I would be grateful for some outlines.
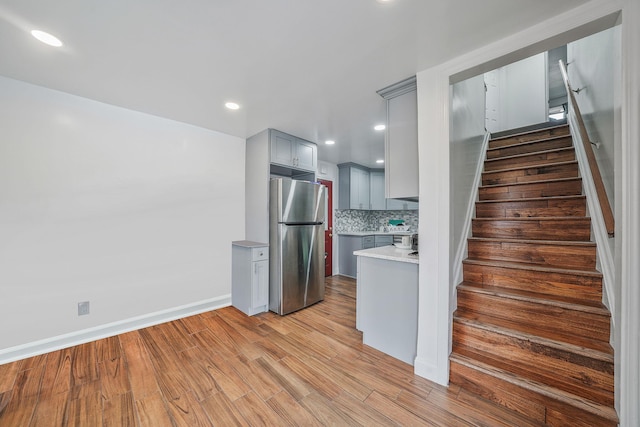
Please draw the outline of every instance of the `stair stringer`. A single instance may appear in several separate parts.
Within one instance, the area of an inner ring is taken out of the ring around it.
[[[578,127],[574,109],[570,106],[568,122],[570,128],[570,132],[574,140],[574,146],[579,169],[582,179],[583,191],[587,199],[587,204],[588,214],[591,218],[592,230],[592,235],[597,245],[597,254],[598,268],[603,276],[603,303],[609,310],[611,314],[611,342],[613,343],[614,332],[616,328],[615,318],[616,320],[615,309],[616,305],[615,294],[613,287],[615,283],[615,265],[610,240],[615,239],[609,237],[605,224],[594,182],[588,162],[584,146]]]
[[[456,247],[455,256],[452,263],[453,268],[452,281],[450,285],[451,293],[451,305],[449,315],[450,319],[457,307],[457,295],[456,291],[457,287],[463,280],[463,260],[467,257],[468,245],[468,240],[472,234],[471,227],[473,219],[475,215],[475,204],[479,199],[478,193],[481,181],[488,145],[492,135],[486,131],[481,150],[482,155],[478,162],[475,173],[472,190],[467,207],[463,232],[460,236],[460,241],[456,242]],[[451,341],[449,347],[449,354],[451,351]]]

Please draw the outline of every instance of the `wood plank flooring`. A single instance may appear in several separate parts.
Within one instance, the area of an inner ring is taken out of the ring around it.
[[[221,309],[0,366],[0,426],[231,426],[405,425],[450,426],[520,426],[537,425],[514,413],[464,391],[457,386],[442,387],[413,374],[413,367],[362,344],[361,334],[355,330],[355,281],[341,276],[327,278],[326,300],[311,307],[283,317],[270,313],[249,317],[232,307]]]

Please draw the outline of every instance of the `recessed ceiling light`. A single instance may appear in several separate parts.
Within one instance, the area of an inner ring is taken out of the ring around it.
[[[384,160],[383,159],[379,159],[375,161],[377,162],[376,163],[380,164],[384,163]]]
[[[335,143],[335,141],[333,140],[326,140],[325,143],[327,145],[334,145]]]
[[[386,129],[386,125],[382,124],[377,124],[379,125],[374,126],[374,130],[378,131],[382,131],[382,130]]]
[[[63,44],[61,40],[54,36],[46,32],[39,30],[32,30],[31,33],[33,37],[46,44],[55,47],[61,47]]]
[[[227,102],[226,104],[225,102],[225,107],[232,110],[236,110],[240,108],[240,105],[234,102]]]

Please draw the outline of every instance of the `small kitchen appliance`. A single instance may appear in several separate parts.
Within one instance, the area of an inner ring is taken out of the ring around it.
[[[394,246],[398,249],[411,249],[411,245],[410,234],[404,233],[402,234],[395,234],[393,237],[393,242]]]

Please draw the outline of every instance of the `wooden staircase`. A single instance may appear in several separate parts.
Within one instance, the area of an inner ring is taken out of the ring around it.
[[[586,203],[568,125],[563,125],[491,139],[487,153],[471,236],[468,242],[468,257],[463,263],[464,280],[457,288],[457,309],[453,317],[453,349],[450,359],[450,382],[546,425],[595,426],[615,426],[618,422],[614,407],[614,358],[610,343],[610,313],[602,303],[602,276],[596,269],[596,245],[590,241],[591,227],[590,218],[586,216]]]

